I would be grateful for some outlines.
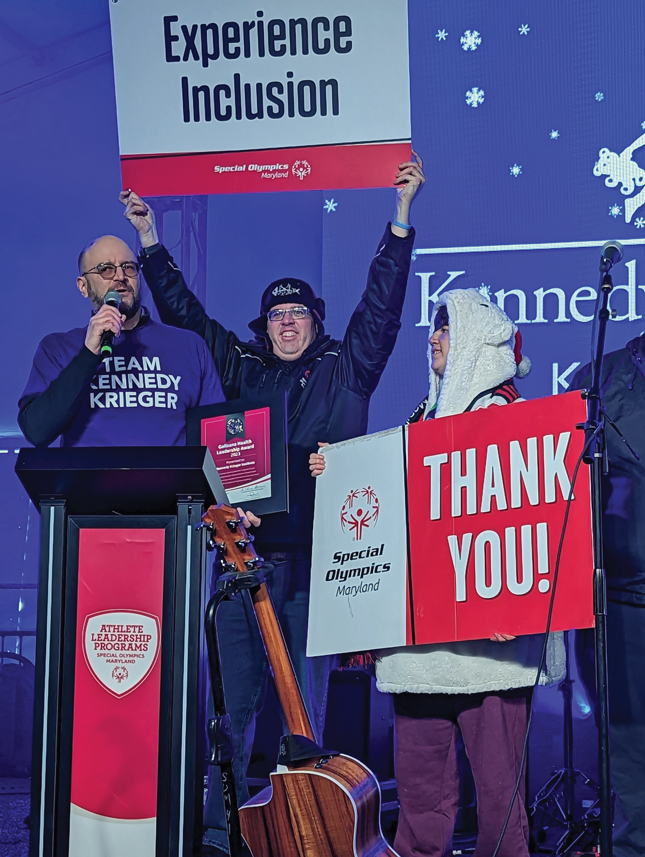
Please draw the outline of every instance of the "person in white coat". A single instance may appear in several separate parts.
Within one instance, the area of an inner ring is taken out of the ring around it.
[[[394,846],[400,857],[443,857],[450,847],[459,800],[459,783],[456,746],[461,734],[476,784],[479,831],[475,857],[492,857],[520,770],[522,749],[527,727],[528,708],[543,645],[543,634],[516,638],[506,634],[496,634],[492,639],[398,648],[380,652],[376,664],[377,688],[394,695],[395,723],[395,766],[400,805],[399,821]],[[409,421],[439,418],[494,405],[505,405],[520,399],[513,380],[528,373],[531,363],[520,355],[518,330],[506,314],[475,289],[454,289],[441,295],[435,305],[428,351],[430,384],[429,394],[414,412]],[[527,817],[521,787],[497,857],[529,857]],[[547,661],[538,681],[547,685],[562,680],[565,667],[562,634],[552,634],[547,650]],[[310,457],[311,472],[317,476],[324,467],[324,452]]]

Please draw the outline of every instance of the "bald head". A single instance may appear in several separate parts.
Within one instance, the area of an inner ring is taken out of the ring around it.
[[[134,261],[135,257],[133,252],[127,244],[121,239],[112,235],[106,235],[95,239],[88,243],[83,249],[79,255],[78,260],[78,270],[80,275],[102,261],[108,261],[107,257],[98,261],[90,261],[95,255],[94,251],[98,248],[98,254],[116,252],[123,255],[122,261]],[[126,258],[126,253],[130,254]]]
[[[85,247],[79,257],[79,275],[77,279],[77,287],[84,297],[90,300],[95,311],[101,307],[106,293],[111,290],[117,290],[122,296],[122,313],[136,324],[140,307],[140,285],[139,278],[132,269],[127,274],[121,266],[126,262],[136,263],[136,258],[131,248],[121,239],[112,235],[106,235],[96,239]],[[102,266],[113,266],[113,269],[107,269]],[[114,276],[109,276],[111,271],[114,270]],[[109,274],[105,278],[101,272]]]

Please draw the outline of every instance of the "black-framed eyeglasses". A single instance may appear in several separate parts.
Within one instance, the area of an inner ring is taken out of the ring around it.
[[[267,313],[267,318],[271,321],[280,321],[284,318],[285,314],[289,314],[293,320],[301,320],[310,314],[310,309],[306,307],[301,306],[288,309],[280,308],[269,310]]]
[[[104,280],[111,280],[115,278],[117,268],[121,268],[125,276],[129,278],[136,278],[140,269],[140,265],[135,262],[125,262],[116,266],[110,263],[101,263],[85,272],[81,273],[83,277],[90,273],[98,273]]]

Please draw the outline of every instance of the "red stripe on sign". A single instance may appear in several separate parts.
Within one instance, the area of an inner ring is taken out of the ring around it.
[[[134,189],[142,196],[239,193],[388,187],[392,186],[398,164],[411,158],[410,144],[406,142],[326,146],[217,154],[213,153],[168,155],[126,155],[121,158],[123,185]]]
[[[77,806],[102,816],[120,819],[142,819],[156,817],[160,695],[160,658],[165,538],[163,529],[88,529],[80,530],[79,553],[71,802]]]

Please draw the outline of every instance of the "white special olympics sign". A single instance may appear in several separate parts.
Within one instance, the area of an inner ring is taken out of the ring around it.
[[[395,165],[406,152],[409,159],[410,115],[407,0],[264,0],[238,0],[234,3],[217,0],[120,0],[109,4],[120,146],[124,179],[143,194],[200,193],[381,186],[391,184]]]
[[[367,437],[359,438],[328,447],[325,451],[326,470],[317,478],[307,656],[368,649],[373,646],[388,647],[406,644],[406,562],[407,556],[404,457],[404,429],[396,428]],[[375,466],[375,462],[387,462],[387,466]]]
[[[158,657],[160,645],[159,620],[156,616],[136,611],[100,612],[86,617],[83,634],[83,647],[86,663],[96,679],[108,692],[118,697],[122,697],[136,689],[149,675]]]

